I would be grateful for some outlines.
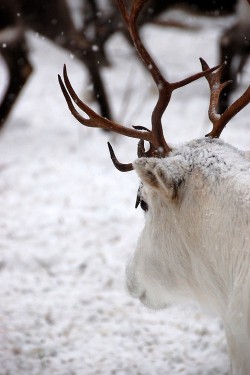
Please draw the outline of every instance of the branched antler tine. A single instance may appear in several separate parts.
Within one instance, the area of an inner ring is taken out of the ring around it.
[[[203,72],[207,72],[205,74],[205,78],[206,78],[209,84],[211,94],[210,95],[210,101],[209,108],[208,112],[210,121],[212,122],[213,126],[215,126],[217,122],[220,118],[221,117],[218,113],[218,108],[219,98],[222,91],[227,85],[231,83],[231,81],[227,81],[223,83],[220,83],[222,73],[226,63],[220,64],[214,72],[210,72],[208,71],[209,67],[205,60],[201,58],[200,59],[200,60]]]
[[[112,147],[110,143],[108,141],[108,146],[110,154],[111,159],[114,165],[119,171],[124,172],[132,171],[133,170],[133,166],[132,163],[126,164],[120,163],[116,157],[116,156]]]
[[[66,101],[68,105],[68,107],[73,116],[80,122],[83,123],[83,119],[85,125],[88,126],[87,124],[89,120],[82,117],[75,109],[70,96],[67,91],[65,86],[60,75],[58,75],[58,78],[60,86]]]
[[[146,141],[151,142],[152,138],[152,133],[147,131],[141,131],[131,128],[126,127],[101,116],[94,111],[84,103],[80,99],[77,95],[72,87],[67,74],[67,70],[65,65],[64,70],[64,76],[65,86],[60,76],[58,77],[61,89],[65,98],[69,108],[73,116],[82,124],[88,127],[92,127],[101,128],[115,132],[119,134],[138,139],[143,139]],[[89,116],[89,118],[84,117],[79,114],[76,110],[71,100],[73,100],[79,108],[83,110],[83,112]]]
[[[207,67],[204,71],[194,74],[180,81],[179,81],[172,83],[171,82],[172,90],[174,90],[180,88],[199,79],[200,78],[206,76],[206,75],[215,71],[221,66],[219,65],[216,66],[211,68]],[[229,80],[228,82],[230,82]]]
[[[66,67],[64,64],[64,69],[63,73],[65,82],[65,85],[60,75],[58,75],[58,77],[59,83],[64,96],[67,103],[70,111],[75,118],[81,123],[86,126],[93,127],[99,127],[96,120],[96,123],[92,123],[93,118],[98,115],[89,107],[79,99],[79,98],[72,87],[68,78],[67,73]],[[72,100],[90,117],[88,118],[84,117],[79,114],[75,108],[73,104]]]
[[[250,103],[250,86],[248,86],[248,87],[244,93],[235,102],[231,104],[221,116],[217,123],[215,125],[210,133],[205,136],[209,136],[213,138],[218,138],[229,121],[239,112],[247,105]]]
[[[209,84],[211,93],[210,97],[209,112],[209,118],[213,125],[212,131],[206,135],[214,138],[219,138],[220,135],[228,122],[240,111],[248,104],[250,103],[250,85],[247,89],[243,94],[243,95],[227,108],[225,112],[221,115],[217,113],[219,98],[221,92],[231,81],[220,83],[221,76],[225,65],[225,63],[219,66],[217,70],[213,73],[208,71],[209,67],[205,60],[200,58],[201,63],[203,71],[206,72],[205,76]]]
[[[63,74],[65,85],[67,89],[69,94],[72,99],[82,111],[86,114],[91,118],[95,118],[97,115],[97,113],[96,113],[79,98],[73,88],[69,80],[67,72],[67,68],[65,64],[64,65],[63,70]],[[88,120],[90,119],[85,119]]]

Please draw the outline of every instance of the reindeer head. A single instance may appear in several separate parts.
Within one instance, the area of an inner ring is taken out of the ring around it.
[[[164,78],[155,62],[143,44],[136,26],[139,13],[145,4],[146,0],[135,0],[130,10],[126,8],[124,0],[117,0],[118,6],[140,57],[150,73],[158,89],[158,99],[152,114],[152,130],[141,127],[128,128],[99,115],[79,99],[72,87],[68,78],[66,67],[64,67],[64,83],[59,75],[59,81],[70,111],[77,120],[85,126],[103,128],[130,137],[139,139],[138,148],[138,158],[134,163],[123,164],[118,161],[110,144],[109,148],[112,160],[117,169],[124,172],[134,170],[138,173],[141,183],[136,206],[140,205],[145,212],[145,226],[141,235],[133,258],[127,268],[127,283],[129,291],[147,305],[154,308],[162,308],[177,298],[199,296],[201,289],[207,290],[213,288],[217,291],[214,297],[223,300],[226,281],[218,275],[214,277],[212,287],[208,275],[216,274],[214,267],[219,264],[214,246],[228,246],[226,239],[228,232],[233,230],[233,223],[221,220],[222,214],[227,215],[229,206],[233,213],[239,203],[234,196],[237,167],[241,166],[242,173],[249,172],[249,163],[241,152],[217,139],[231,118],[250,102],[250,88],[220,116],[217,112],[218,102],[221,91],[229,82],[219,83],[223,66],[218,66],[210,69],[206,62],[201,58],[202,71],[178,82],[170,83]],[[206,77],[211,90],[209,110],[209,117],[213,125],[212,131],[203,139],[193,141],[174,150],[169,145],[164,138],[162,124],[162,117],[171,98],[172,92],[202,77]],[[73,102],[86,114],[81,116],[74,107]],[[144,141],[149,142],[149,149],[145,152]],[[227,197],[225,200],[225,186],[227,190]],[[240,185],[239,191],[244,188]]]

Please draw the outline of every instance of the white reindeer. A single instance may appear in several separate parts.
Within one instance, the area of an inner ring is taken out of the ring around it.
[[[133,165],[140,177],[143,184],[140,194],[142,208],[146,211],[144,228],[142,232],[133,258],[127,269],[127,283],[130,293],[146,305],[155,309],[161,309],[173,302],[194,299],[207,309],[220,315],[224,324],[232,366],[232,374],[250,375],[250,163],[241,152],[222,141],[208,138],[191,142],[173,151],[168,157],[163,159],[151,158],[139,158]]]
[[[218,139],[223,129],[230,119],[250,102],[250,86],[221,116],[217,112],[219,94],[228,83],[219,83],[224,65],[210,69],[201,58],[202,72],[175,83],[170,83],[163,77],[156,64],[142,43],[136,27],[137,17],[146,0],[135,0],[131,10],[127,10],[123,0],[116,0],[141,59],[149,69],[159,91],[159,98],[152,114],[152,131],[143,127],[127,128],[100,116],[78,98],[71,85],[64,67],[64,83],[59,75],[60,85],[71,112],[78,121],[87,126],[104,128],[131,137],[140,139],[138,146],[138,159],[132,164],[121,164],[117,159],[110,144],[109,148],[114,165],[121,171],[136,170],[142,182],[137,201],[145,212],[145,226],[142,232],[133,258],[127,268],[127,283],[130,293],[148,307],[155,309],[161,309],[176,301],[194,299],[206,308],[219,314],[224,323],[233,375],[250,375],[250,369],[250,158],[250,154],[244,153]],[[206,138],[195,140],[175,149],[171,148],[164,139],[161,119],[171,97],[173,91],[203,76],[207,78],[211,90],[209,113],[213,128]],[[74,107],[73,102],[88,116],[81,116]],[[144,140],[150,143],[148,152],[144,148]]]

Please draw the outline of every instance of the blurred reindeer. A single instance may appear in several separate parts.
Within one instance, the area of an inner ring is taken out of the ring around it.
[[[59,46],[69,51],[86,66],[90,79],[93,84],[94,95],[100,108],[102,115],[111,119],[111,113],[104,86],[100,72],[100,68],[96,56],[96,52],[93,50],[94,40],[86,37],[82,31],[77,29],[74,23],[68,6],[66,0],[1,0],[0,5],[0,52],[5,61],[9,74],[9,81],[0,106],[0,128],[2,127],[16,100],[32,71],[32,66],[29,60],[29,54],[25,32],[30,29],[49,39]]]
[[[235,24],[231,27],[225,30],[220,40],[220,63],[226,62],[225,68],[222,75],[222,80],[231,80],[232,84],[227,86],[223,91],[220,99],[219,112],[223,113],[229,105],[230,97],[237,85],[237,78],[242,71],[250,55],[250,7],[247,0],[239,0],[237,8],[237,19]]]
[[[174,8],[181,9],[194,13],[213,17],[220,16],[225,16],[233,14],[235,11],[237,0],[202,0],[204,1],[196,0],[150,0],[144,7],[138,19],[138,26],[140,27],[148,23],[154,23],[174,27],[189,28],[191,27],[179,21],[170,20],[163,22],[159,22],[159,16],[163,13]],[[96,16],[98,13],[93,10],[98,8],[95,1],[91,4],[92,15],[89,19],[90,22],[94,20],[95,24],[95,29],[98,35],[98,45],[104,57],[105,55],[105,46],[106,42],[112,35],[118,31],[122,32],[130,43],[129,34],[122,21],[119,13],[114,5],[114,0],[106,0],[106,9],[101,9],[101,17]],[[126,0],[127,7],[131,7],[133,0]],[[86,4],[86,7],[90,8],[89,4]]]

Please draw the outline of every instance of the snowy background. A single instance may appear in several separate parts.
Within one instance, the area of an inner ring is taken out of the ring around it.
[[[133,209],[139,180],[134,172],[121,174],[111,164],[106,143],[111,141],[120,160],[126,162],[134,161],[136,154],[136,141],[122,138],[78,125],[67,109],[57,81],[57,74],[62,72],[62,66],[66,62],[71,81],[77,92],[86,100],[88,82],[85,68],[71,56],[30,32],[28,38],[31,48],[31,60],[36,67],[0,137],[0,307],[0,375],[162,375],[168,374],[201,375],[228,374],[229,365],[223,328],[217,317],[207,317],[196,305],[174,306],[158,313],[150,311],[128,295],[125,286],[125,266],[135,247],[138,235],[143,225],[143,212]],[[194,23],[201,28],[197,31],[186,31],[149,26],[143,27],[143,37],[171,81],[178,80],[200,70],[198,57],[202,56],[211,66],[218,63],[217,41],[224,27],[233,22],[233,18],[219,19],[198,18],[180,13],[175,15],[186,22]],[[156,100],[156,92],[151,80],[121,35],[115,35],[107,45],[113,67],[102,70],[116,119],[125,125],[139,124],[149,127],[151,112]],[[207,113],[209,97],[208,84],[204,78],[174,93],[164,120],[167,140],[174,144],[203,136],[210,128]],[[232,120],[223,135],[223,139],[242,149],[250,149],[249,105]],[[250,63],[245,67],[236,96],[240,95],[249,83]],[[7,78],[5,65],[0,60],[1,91]]]

